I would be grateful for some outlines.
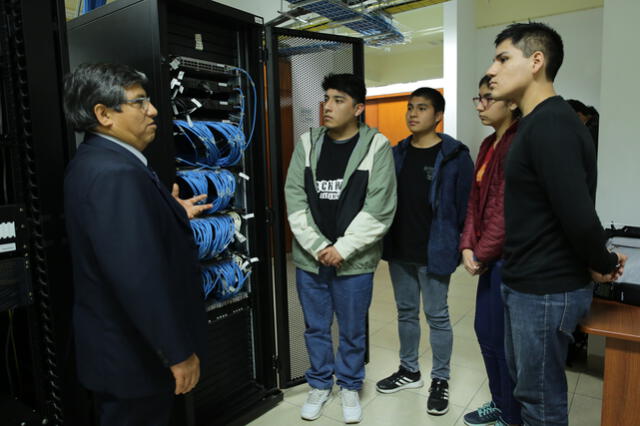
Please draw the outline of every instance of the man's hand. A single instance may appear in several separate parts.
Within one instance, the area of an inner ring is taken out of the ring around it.
[[[196,354],[193,354],[184,361],[170,367],[172,373],[176,382],[175,395],[187,393],[193,389],[199,381],[200,373],[200,364],[199,359]]]
[[[476,261],[473,251],[470,249],[464,249],[462,252],[463,263],[465,268],[469,274],[473,275],[477,275],[484,271],[484,269],[481,263]]]
[[[622,275],[624,271],[624,267],[628,258],[626,255],[619,253],[615,253],[618,258],[618,264],[615,270],[608,274],[601,274],[595,271],[590,270],[591,276],[593,280],[599,283],[604,283],[617,281]]]
[[[172,195],[174,198],[185,210],[189,219],[192,219],[212,207],[212,204],[208,204],[198,205],[196,203],[207,198],[207,194],[203,194],[187,199],[179,199],[179,189],[178,185],[174,183],[172,189]]]
[[[321,263],[326,266],[332,266],[338,268],[341,266],[343,260],[344,260],[340,254],[334,246],[328,246],[319,252],[318,258]]]

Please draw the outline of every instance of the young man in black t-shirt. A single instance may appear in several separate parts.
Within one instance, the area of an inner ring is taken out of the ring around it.
[[[398,207],[392,227],[385,240],[384,258],[388,261],[398,313],[398,328],[400,344],[400,366],[398,371],[377,383],[377,390],[383,394],[423,386],[419,363],[420,321],[419,317],[421,294],[426,318],[430,328],[430,341],[433,358],[427,412],[433,415],[444,415],[448,410],[448,385],[453,338],[447,302],[450,276],[459,265],[460,255],[458,249],[460,234],[463,228],[468,198],[472,183],[473,164],[467,147],[447,134],[435,132],[444,115],[445,99],[436,89],[419,87],[409,98],[405,120],[412,135],[400,142],[393,150],[398,182]]]
[[[505,346],[508,365],[515,382],[514,396],[522,404],[522,419],[526,425],[564,425],[568,424],[567,387],[564,366],[568,346],[577,323],[588,312],[592,298],[590,277],[597,281],[612,281],[622,274],[626,256],[607,251],[605,234],[595,210],[596,171],[595,150],[588,131],[565,101],[555,93],[553,81],[563,61],[563,45],[561,37],[552,29],[541,23],[512,24],[497,36],[495,61],[486,73],[491,77],[490,86],[494,100],[515,100],[523,114],[505,166],[505,218],[506,234],[502,292],[505,305]]]
[[[390,145],[385,136],[358,121],[364,109],[366,89],[363,80],[349,73],[327,76],[322,84],[325,94],[323,109],[324,126],[303,134],[296,146],[288,172],[285,188],[289,223],[295,238],[293,242],[293,260],[296,266],[297,289],[305,320],[305,339],[311,366],[305,375],[311,389],[301,412],[302,419],[315,420],[330,397],[335,375],[339,386],[345,423],[357,423],[363,418],[358,392],[362,387],[365,373],[364,360],[366,345],[366,319],[372,295],[373,275],[382,253],[382,238],[391,225],[396,205],[396,182]],[[330,328],[335,314],[338,322],[340,338],[335,359]]]

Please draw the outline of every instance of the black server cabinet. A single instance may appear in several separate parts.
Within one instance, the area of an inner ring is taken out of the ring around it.
[[[204,145],[195,144],[189,126],[204,121],[242,126],[244,134],[253,136],[240,162],[223,166],[235,176],[236,189],[230,209],[237,212],[236,237],[230,249],[244,256],[245,264],[251,262],[251,272],[242,292],[225,300],[207,299],[208,322],[208,355],[201,362],[201,378],[198,387],[177,404],[174,425],[243,424],[275,405],[283,397],[277,386],[276,369],[274,363],[275,339],[269,219],[263,89],[262,37],[263,29],[261,18],[206,0],[118,0],[71,21],[67,25],[71,69],[85,62],[105,62],[126,63],[145,73],[150,81],[147,91],[158,111],[158,132],[155,140],[144,153],[164,184],[170,187],[177,180],[182,193],[190,188],[181,173],[192,171],[206,155]],[[218,139],[224,131],[217,128],[211,130]],[[253,78],[254,87],[250,84],[247,73]],[[238,110],[244,113],[244,119],[240,119]],[[222,157],[225,146],[219,147]]]
[[[73,395],[75,387],[72,370],[68,369],[69,313],[65,308],[70,302],[70,262],[65,242],[62,209],[62,178],[69,154],[61,102],[61,80],[68,67],[63,3],[56,0],[0,0],[0,164],[1,173],[0,206],[2,229],[0,263],[0,335],[3,343],[0,360],[3,367],[0,376],[0,423],[9,425],[30,424],[60,424],[66,421],[64,414],[70,404],[63,395]],[[10,238],[7,227],[15,229],[16,239]]]

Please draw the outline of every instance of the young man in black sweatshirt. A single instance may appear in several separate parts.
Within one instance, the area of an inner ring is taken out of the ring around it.
[[[563,61],[563,42],[557,32],[541,23],[512,24],[496,37],[496,56],[487,73],[491,78],[490,87],[494,100],[515,100],[524,115],[512,144],[505,168],[505,218],[506,234],[502,292],[505,304],[505,345],[508,365],[515,382],[514,396],[522,404],[522,419],[526,425],[567,425],[568,419],[566,378],[564,368],[568,345],[577,324],[588,311],[592,300],[590,277],[597,281],[615,280],[622,274],[626,256],[607,251],[605,234],[594,207],[597,173],[595,150],[588,131],[565,101],[554,92],[553,81]]]

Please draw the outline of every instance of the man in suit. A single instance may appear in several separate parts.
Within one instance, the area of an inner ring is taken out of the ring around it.
[[[205,196],[181,201],[161,184],[141,153],[155,137],[157,111],[150,101],[143,87],[147,80],[143,74],[125,65],[105,64],[80,65],[65,78],[64,107],[67,120],[75,130],[85,132],[85,138],[68,166],[65,179],[65,213],[73,264],[75,296],[73,310],[73,319],[79,379],[83,385],[94,393],[100,425],[168,425],[174,394],[188,393],[199,380],[199,357],[204,346],[206,322],[199,267],[189,219],[211,206],[194,204]]]

